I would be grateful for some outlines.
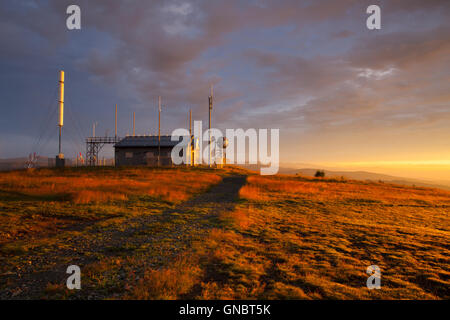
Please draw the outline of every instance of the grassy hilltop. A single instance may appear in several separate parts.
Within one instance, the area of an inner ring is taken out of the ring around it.
[[[46,298],[53,299],[357,299],[450,299],[450,191],[339,179],[313,178],[298,176],[260,176],[245,170],[231,167],[219,170],[203,168],[69,168],[62,170],[13,171],[0,173],[0,299]],[[80,265],[82,290],[66,289],[66,268],[73,264]],[[375,264],[381,268],[381,290],[368,290],[366,268]]]

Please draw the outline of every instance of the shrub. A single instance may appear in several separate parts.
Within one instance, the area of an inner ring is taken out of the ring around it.
[[[315,174],[315,177],[319,177],[321,178],[325,177],[325,172],[322,170],[317,170]]]

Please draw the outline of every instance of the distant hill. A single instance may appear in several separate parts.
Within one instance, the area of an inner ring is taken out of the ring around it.
[[[11,170],[24,169],[28,160],[29,159],[24,157],[22,158],[18,158],[0,159],[0,171],[6,171]],[[40,157],[37,162],[38,167],[47,167],[48,165],[48,158],[46,157]]]
[[[434,188],[438,188],[450,190],[450,186],[443,185],[434,183],[429,181],[425,181],[416,179],[405,178],[370,172],[362,171],[337,171],[323,170],[326,177],[344,177],[348,179],[360,180],[379,181],[398,184],[413,186],[417,186]],[[314,176],[318,169],[305,168],[303,169],[297,169],[296,173],[302,174],[308,176]]]
[[[21,158],[16,158],[0,159],[0,171],[6,171],[13,170],[24,169],[28,160],[28,158],[23,157]],[[39,157],[37,163],[37,167],[48,167],[49,165],[49,158],[47,157],[41,156],[43,157]],[[69,166],[71,164],[71,160],[66,158],[66,162]],[[55,161],[52,157],[51,161]]]
[[[380,181],[411,186],[415,186],[435,188],[450,190],[450,184],[435,183],[435,182],[387,175],[364,171],[336,171],[319,168],[301,168],[279,167],[279,174],[301,174],[307,176],[314,176],[317,170],[323,170],[325,173],[325,177],[344,177],[348,179],[367,181]],[[28,158],[22,157],[24,158],[18,158],[0,159],[0,171],[24,169]],[[49,157],[40,157],[37,163],[37,167],[49,167]],[[260,165],[239,165],[239,167],[254,171],[260,171]],[[70,166],[72,162],[71,159],[66,159],[67,166]],[[112,161],[112,159],[107,159],[108,163]],[[305,167],[310,165],[304,163]]]
[[[314,176],[317,170],[321,170],[325,172],[325,177],[344,177],[348,179],[367,181],[380,181],[411,186],[415,186],[435,188],[450,190],[450,184],[448,185],[437,183],[430,181],[393,176],[364,171],[339,171],[327,170],[320,168],[301,168],[279,167],[279,174],[299,174],[307,176]],[[241,165],[239,166],[253,171],[259,171],[261,165]],[[305,167],[311,165],[305,164]]]
[[[19,158],[14,158],[0,159],[0,171],[4,171],[24,169],[29,158],[23,157]],[[44,167],[53,167],[55,164],[55,158],[51,158],[43,156],[40,156],[37,162],[37,167],[41,168]],[[113,158],[102,158],[98,161],[101,163],[105,160],[105,165],[111,165],[115,162]],[[76,166],[76,159],[66,158],[66,166]]]

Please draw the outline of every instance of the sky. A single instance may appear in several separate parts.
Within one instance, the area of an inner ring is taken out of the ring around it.
[[[1,0],[0,5],[0,158],[27,156],[31,152],[53,157],[58,151],[57,106],[58,71],[65,70],[66,117],[63,132],[63,151],[69,159],[79,152],[85,152],[84,138],[91,135],[93,122],[97,122],[96,135],[112,134],[114,130],[114,105],[119,107],[119,136],[132,132],[132,113],[136,111],[136,131],[140,134],[155,134],[157,130],[157,98],[163,97],[162,133],[170,134],[174,128],[186,127],[188,110],[193,109],[193,119],[207,121],[209,86],[214,85],[215,100],[212,126],[219,128],[280,128],[280,162],[293,164],[310,163],[342,168],[378,168],[385,173],[394,173],[424,178],[450,180],[450,18],[450,0],[369,0],[302,1],[298,0],[156,1]],[[375,3],[381,7],[381,30],[370,30],[366,27],[367,7]],[[66,9],[71,3],[81,7],[81,30],[68,30]]]

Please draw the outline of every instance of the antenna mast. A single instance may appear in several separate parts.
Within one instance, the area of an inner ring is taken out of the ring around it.
[[[193,165],[193,157],[192,153],[193,147],[192,142],[193,144],[192,129],[192,109],[190,109],[189,112],[189,134],[190,136],[189,151],[190,165]]]
[[[63,70],[61,70],[60,73],[60,77],[59,84],[60,88],[59,109],[59,120],[58,124],[59,130],[59,150],[58,155],[56,158],[56,166],[59,167],[64,167],[64,154],[62,154],[61,142],[62,134],[62,128],[64,124],[64,78],[65,74]]]
[[[94,121],[96,122],[93,122],[93,136],[95,139],[95,135],[96,127],[98,123],[99,122]]]
[[[212,166],[211,159],[211,146],[212,148],[211,141],[211,116],[213,108],[213,85],[211,85],[210,92],[210,96],[208,97],[209,107],[209,160],[209,166]]]
[[[161,134],[160,136],[161,118],[161,96],[159,96],[158,99],[158,166],[160,166],[160,142]]]
[[[135,112],[133,112],[133,136],[135,136]]]
[[[115,137],[117,140],[117,103],[115,106]]]
[[[60,80],[59,82],[60,86],[60,90],[59,109],[59,124],[58,122],[59,130],[59,155],[61,155],[62,154],[61,149],[61,139],[62,129],[64,122],[64,71],[60,71]]]

